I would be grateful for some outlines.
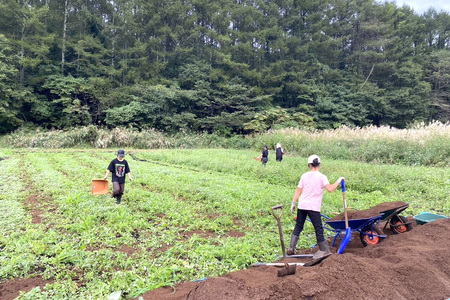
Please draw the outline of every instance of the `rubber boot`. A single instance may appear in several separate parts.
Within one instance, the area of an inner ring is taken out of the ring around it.
[[[328,241],[326,240],[323,241],[318,243],[319,249],[319,251],[318,251],[314,254],[313,259],[317,259],[323,257],[323,256],[327,256],[331,254],[331,252],[329,248]]]
[[[122,195],[118,195],[116,199],[117,203],[118,204],[122,203],[121,202]]]
[[[329,248],[328,241],[326,240],[323,241],[318,243],[319,248],[322,252],[323,251],[327,253],[330,253],[331,252]]]
[[[295,249],[299,239],[299,236],[292,235],[291,238],[290,245],[287,252],[287,255],[294,255],[295,253]]]

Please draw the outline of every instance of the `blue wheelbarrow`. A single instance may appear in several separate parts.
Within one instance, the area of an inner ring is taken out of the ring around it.
[[[334,247],[338,238],[342,239],[338,251],[339,254],[342,254],[344,250],[351,238],[352,232],[359,232],[361,241],[364,246],[373,245],[379,244],[383,239],[387,237],[379,227],[380,220],[382,219],[383,214],[369,218],[361,219],[348,219],[348,226],[346,226],[346,220],[341,220],[325,221],[322,227],[327,230],[334,232],[334,238],[331,246]],[[322,218],[329,220],[331,218],[321,213]],[[310,220],[307,218],[309,222]]]
[[[342,238],[343,240],[340,247],[338,252],[341,254],[349,240],[351,233],[349,236],[348,232],[359,232],[361,241],[364,246],[371,245],[375,245],[381,242],[385,238],[387,237],[378,226],[379,222],[382,218],[382,214],[374,217],[362,219],[348,219],[348,228],[346,226],[345,220],[326,221],[323,228],[335,233],[333,242],[332,247],[334,246],[338,238]],[[330,218],[322,214],[323,217],[329,220]],[[344,243],[346,237],[348,240]],[[349,227],[351,231],[347,231]],[[345,238],[342,236],[345,235]],[[341,245],[346,244],[343,246]]]
[[[341,255],[351,238],[352,233],[356,231],[360,233],[360,239],[364,246],[371,245],[375,245],[382,241],[386,237],[378,225],[384,214],[382,211],[379,215],[370,218],[360,219],[348,219],[347,214],[347,206],[345,192],[345,182],[341,180],[341,185],[342,189],[344,206],[345,220],[327,221],[326,220],[324,228],[335,232],[335,235],[332,246],[334,246],[337,238],[343,236],[340,234],[345,233],[345,235],[341,242],[338,252]],[[330,218],[324,216],[328,219]]]

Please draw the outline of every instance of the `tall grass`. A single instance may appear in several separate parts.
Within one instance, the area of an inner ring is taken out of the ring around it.
[[[202,133],[194,134],[181,131],[173,135],[166,134],[162,132],[151,129],[139,130],[131,128],[119,127],[110,130],[103,128],[99,128],[91,125],[89,126],[73,128],[69,130],[44,130],[37,128],[33,130],[25,129],[20,129],[8,135],[0,137],[0,142],[3,147],[19,148],[39,148],[56,149],[65,148],[88,147],[103,149],[114,147],[123,147],[141,149],[158,149],[179,148],[183,149],[196,148],[251,148],[251,140],[241,136],[236,136],[229,138],[225,138],[215,134],[208,134]]]
[[[343,159],[373,163],[416,165],[435,166],[441,167],[450,166],[450,123],[433,122],[429,124],[420,123],[409,129],[397,129],[389,127],[378,127],[372,126],[361,128],[342,127],[334,130],[320,130],[309,131],[293,129],[284,129],[271,131],[253,138],[253,145],[261,149],[265,144],[273,149],[277,143],[281,143],[287,152],[303,156],[308,156],[314,153],[323,156],[335,159]]]
[[[308,156],[314,153],[328,158],[349,160],[373,163],[391,164],[418,165],[444,167],[450,166],[450,123],[433,122],[428,124],[423,123],[417,124],[408,129],[398,129],[384,126],[380,127],[371,126],[362,128],[343,127],[332,130],[312,130],[286,129],[272,130],[262,134],[247,136],[236,136],[227,138],[214,134],[180,132],[174,135],[169,135],[152,129],[148,129],[139,131],[132,128],[115,128],[111,130],[90,126],[75,128],[69,131],[57,130],[46,131],[39,129],[31,130],[20,130],[0,138],[1,144],[6,147],[19,148],[63,148],[88,147],[104,149],[114,147],[123,147],[139,149],[171,149],[214,148],[249,149],[260,151],[267,144],[272,151],[277,143],[281,143],[288,154]]]
[[[131,128],[115,128],[111,130],[103,128],[99,128],[91,125],[92,126],[79,127],[68,130],[43,130],[38,128],[34,130],[29,130],[21,129],[9,135],[4,136],[0,139],[3,145],[15,148],[47,148],[51,149],[81,147],[91,147],[104,149],[112,147],[128,147],[148,149],[171,148],[175,146],[174,139],[169,137],[158,131],[151,129],[139,131]]]

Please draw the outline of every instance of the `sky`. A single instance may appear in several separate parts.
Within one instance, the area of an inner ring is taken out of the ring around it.
[[[413,8],[416,13],[421,14],[427,11],[431,6],[433,7],[439,12],[442,10],[446,12],[450,13],[450,0],[394,0],[396,4],[400,7],[404,5],[405,4]]]

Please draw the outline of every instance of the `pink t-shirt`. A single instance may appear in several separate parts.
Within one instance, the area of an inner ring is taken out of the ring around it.
[[[325,185],[329,184],[327,177],[318,171],[311,171],[303,174],[300,179],[298,187],[302,189],[301,195],[299,198],[298,209],[309,210],[320,212]]]

